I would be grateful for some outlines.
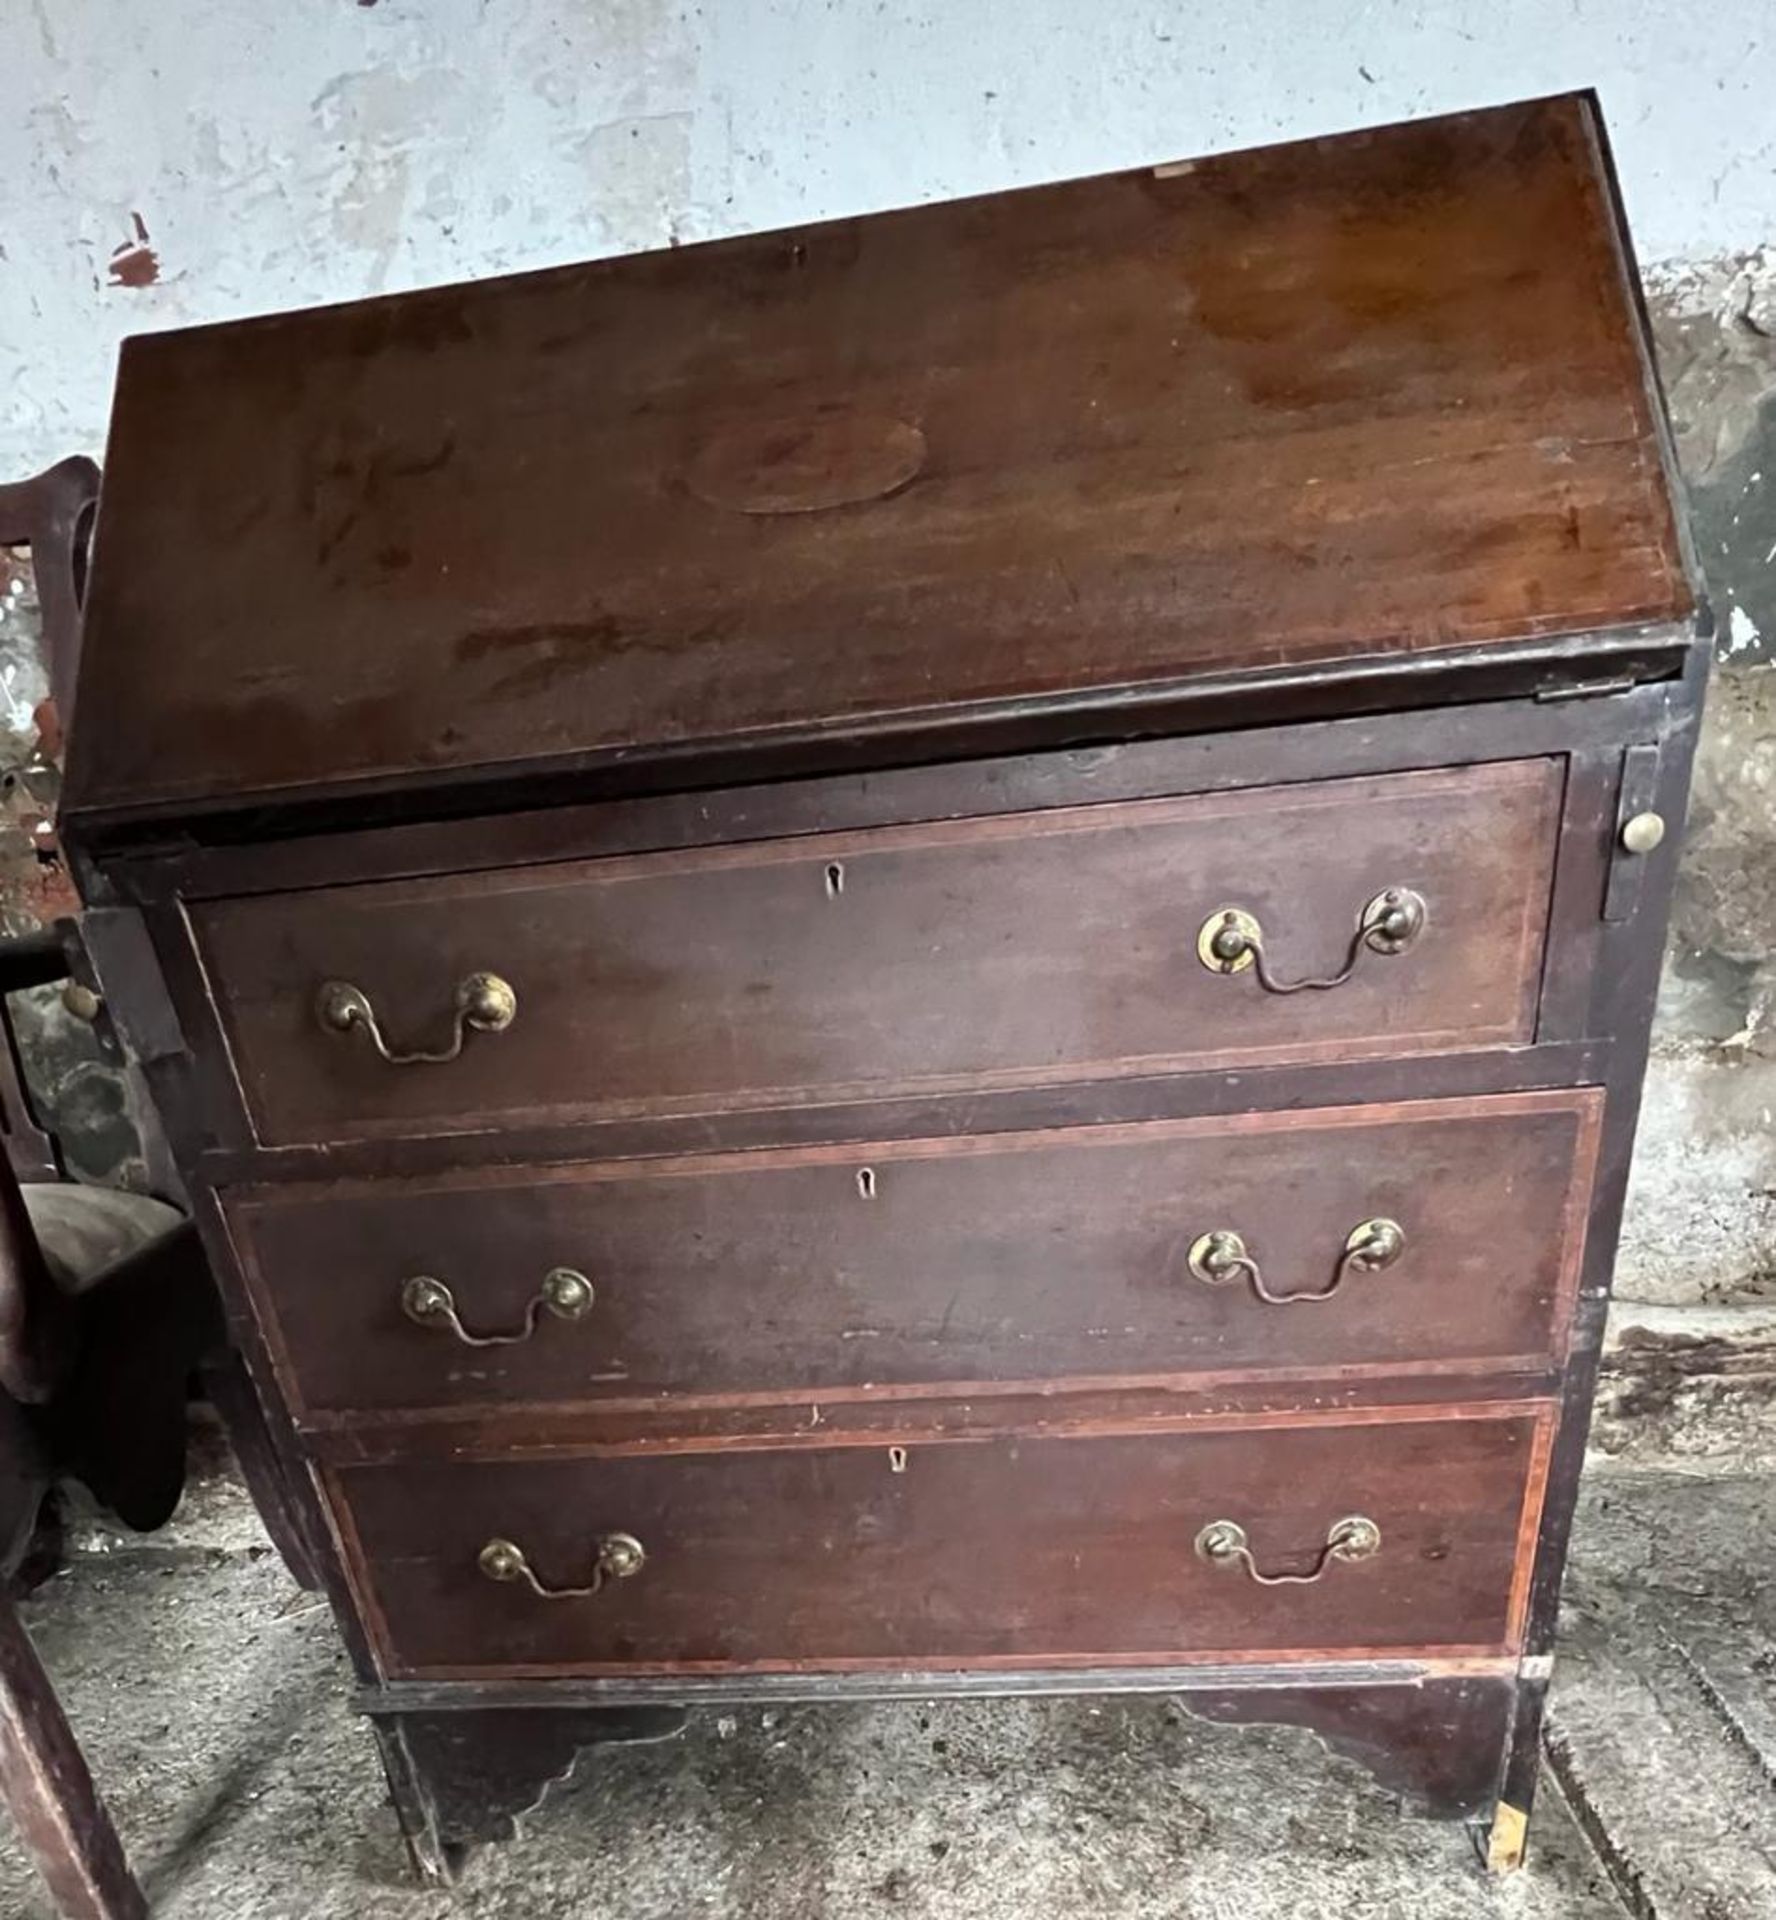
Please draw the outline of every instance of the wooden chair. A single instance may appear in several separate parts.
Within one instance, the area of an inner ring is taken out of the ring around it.
[[[41,617],[46,670],[61,732],[70,725],[77,672],[80,615],[85,596],[87,555],[97,508],[100,470],[92,460],[79,455],[63,460],[28,480],[0,485],[0,545],[30,547]]]
[[[98,505],[101,471],[91,459],[75,456],[57,463],[29,480],[0,485],[0,545],[25,545],[31,549],[50,697],[38,711],[41,753],[53,760],[73,714],[87,576],[87,554]],[[220,1346],[204,1365],[203,1389],[226,1427],[237,1466],[275,1548],[298,1584],[313,1592],[322,1582],[310,1529],[310,1510],[292,1477],[291,1465],[275,1444],[238,1352]],[[13,1170],[26,1182],[60,1181],[64,1175],[54,1143],[32,1119],[9,1026],[0,1016],[0,1117]],[[147,1101],[138,1110],[150,1183],[157,1193],[179,1196],[178,1176]],[[70,934],[53,932],[36,937],[36,962],[27,961],[21,948],[12,963],[43,980],[61,977],[78,950]],[[196,1260],[196,1242],[187,1234],[180,1257]],[[38,1199],[43,1208],[90,1204]],[[64,1441],[75,1444],[64,1423]]]
[[[0,1794],[61,1909],[75,1920],[137,1920],[148,1911],[71,1730],[13,1604],[19,1569],[30,1551],[48,1490],[61,1478],[76,1478],[130,1527],[155,1528],[171,1514],[183,1486],[188,1385],[195,1367],[222,1343],[222,1320],[194,1232],[179,1210],[161,1199],[65,1182],[54,1141],[32,1113],[4,995],[67,978],[77,965],[72,926],[0,942]],[[73,459],[22,485],[0,487],[0,542],[30,543],[43,613],[52,695],[64,718],[72,697],[84,540],[96,496],[98,469]]]
[[[55,1694],[23,1628],[7,1586],[30,1547],[45,1494],[58,1479],[75,1478],[131,1527],[150,1530],[168,1519],[182,1491],[189,1381],[224,1333],[213,1289],[193,1230],[176,1208],[147,1196],[35,1178],[21,1180],[11,1158],[12,1133],[0,1158],[0,1794],[64,1913],[79,1920],[134,1920],[148,1911]],[[58,935],[0,942],[0,995],[65,974],[69,965]],[[29,1172],[38,1172],[42,1134],[29,1127],[18,1130]],[[0,1072],[0,1108],[12,1090]]]

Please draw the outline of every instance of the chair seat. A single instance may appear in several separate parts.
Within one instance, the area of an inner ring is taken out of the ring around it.
[[[106,1188],[62,1183],[31,1183],[20,1189],[36,1240],[57,1287],[66,1295],[77,1297],[126,1259],[137,1256],[178,1229],[184,1218],[173,1206],[149,1196]]]

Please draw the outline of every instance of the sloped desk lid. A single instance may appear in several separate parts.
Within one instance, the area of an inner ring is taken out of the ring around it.
[[[128,342],[119,375],[64,810],[113,820],[639,761],[701,747],[914,731],[941,713],[1089,716],[1233,676],[1338,678],[1377,661],[1465,656],[1681,623],[1693,610],[1668,495],[1657,406],[1593,102],[1577,97]]]

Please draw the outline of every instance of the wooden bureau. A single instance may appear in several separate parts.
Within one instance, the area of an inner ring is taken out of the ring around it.
[[[668,1732],[697,1703],[972,1692],[1167,1691],[1212,1717],[1306,1724],[1518,1861],[1706,657],[1643,327],[1594,102],[1574,96],[1388,130],[128,343],[116,396],[64,810],[106,998],[153,1081],[274,1440],[262,1472],[335,1603],[416,1859],[433,1874],[504,1830],[585,1743]]]

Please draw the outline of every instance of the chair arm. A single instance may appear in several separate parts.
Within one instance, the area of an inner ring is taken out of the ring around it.
[[[64,734],[71,723],[77,678],[81,615],[85,599],[88,551],[99,491],[100,469],[91,459],[75,455],[26,480],[0,486],[0,544],[29,544],[42,618],[46,664],[58,718]]]
[[[0,938],[0,996],[69,978],[75,969],[67,946],[75,924],[70,921],[57,923],[30,933]]]

